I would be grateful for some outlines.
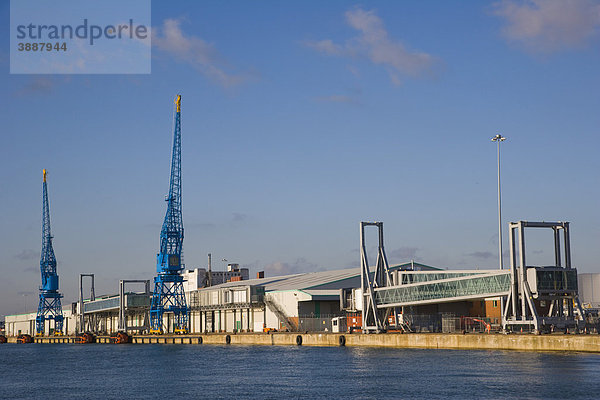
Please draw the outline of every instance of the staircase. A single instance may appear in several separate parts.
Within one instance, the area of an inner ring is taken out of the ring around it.
[[[264,302],[268,309],[274,313],[281,322],[291,331],[298,331],[298,327],[293,321],[289,319],[285,313],[277,303],[271,296],[267,294],[264,298]]]

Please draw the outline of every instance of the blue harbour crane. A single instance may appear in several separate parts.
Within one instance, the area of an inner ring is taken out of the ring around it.
[[[184,267],[182,260],[182,248],[184,236],[182,213],[181,184],[181,135],[180,118],[181,96],[177,95],[175,99],[174,132],[169,193],[166,199],[167,203],[167,209],[160,235],[160,251],[157,255],[157,275],[154,279],[155,284],[150,312],[150,334],[163,334],[163,316],[165,312],[173,313],[174,318],[173,323],[175,333],[187,333],[188,309],[184,293],[182,271]]]
[[[42,285],[39,289],[39,303],[36,320],[36,335],[40,336],[44,335],[45,323],[46,320],[54,320],[54,334],[58,335],[62,334],[63,324],[63,318],[61,302],[62,295],[58,292],[59,284],[59,279],[56,268],[57,264],[52,244],[52,238],[50,224],[50,218],[47,186],[46,171],[44,168],[43,173],[43,186],[42,247],[40,263]]]

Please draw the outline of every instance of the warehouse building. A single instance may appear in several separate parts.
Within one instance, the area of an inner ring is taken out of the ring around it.
[[[191,333],[220,332],[261,332],[266,330],[313,331],[332,331],[332,319],[347,317],[360,327],[362,306],[361,277],[359,268],[338,270],[304,273],[283,276],[237,280],[249,276],[247,271],[236,270],[228,271],[236,276],[234,280],[208,287],[202,287],[205,280],[201,269],[186,270],[186,297],[190,309],[189,328]],[[411,262],[390,267],[395,287],[378,289],[381,296],[388,296],[401,306],[403,315],[415,331],[453,331],[464,329],[470,318],[483,317],[488,323],[498,326],[501,318],[500,297],[487,295],[494,292],[485,288],[508,279],[508,270],[473,270],[467,271],[443,270],[422,264]],[[122,300],[119,295],[103,296],[93,301],[84,301],[84,330],[107,334],[123,330],[133,333],[147,332],[150,295],[144,292],[124,292]],[[6,335],[34,334],[36,313],[6,316]],[[600,301],[594,296],[600,292],[600,274],[581,274],[579,282],[584,303],[596,306]],[[74,334],[79,328],[81,316],[77,302],[63,308],[65,333]],[[173,332],[172,315],[165,313],[165,332]]]
[[[338,270],[305,273],[266,278],[261,278],[238,282],[230,282],[193,291],[188,294],[191,312],[190,327],[193,332],[245,332],[269,330],[310,331],[332,331],[331,318],[344,314],[344,308],[341,302],[342,294],[361,287],[360,268]],[[393,266],[392,270],[430,271],[439,269],[422,264],[412,262]]]
[[[261,331],[265,329],[284,330],[331,330],[331,317],[341,315],[340,302],[341,289],[360,288],[360,272],[358,268],[296,274],[283,276],[248,280],[248,270],[233,264],[226,271],[220,272],[228,282],[204,288],[206,269],[187,270],[183,273],[186,278],[186,296],[190,310],[190,333],[206,332]],[[120,295],[99,296],[93,301],[84,300],[84,329],[79,329],[80,310],[77,302],[63,308],[65,334],[73,334],[77,331],[91,331],[108,334],[123,330],[142,332],[148,330],[148,312],[150,305],[150,296],[143,292],[125,292],[123,298],[123,315],[120,315]],[[31,313],[6,316],[7,335],[34,334],[36,313]],[[391,267],[392,269],[421,270],[436,270],[432,267],[412,262]],[[165,313],[165,332],[172,332],[171,314]]]

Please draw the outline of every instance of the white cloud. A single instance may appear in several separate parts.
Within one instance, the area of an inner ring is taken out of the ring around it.
[[[329,39],[319,41],[305,41],[304,44],[309,47],[313,48],[319,52],[329,55],[341,55],[346,51],[342,47],[334,43]]]
[[[160,50],[173,56],[179,60],[190,64],[208,78],[220,84],[225,87],[231,87],[241,83],[245,80],[242,76],[231,73],[226,70],[226,65],[222,57],[213,45],[198,37],[185,35],[180,28],[181,21],[173,19],[166,19],[160,28],[154,27],[152,33],[152,45]]]
[[[368,11],[358,8],[345,12],[346,23],[358,32],[358,36],[351,38],[344,44],[337,44],[329,39],[303,43],[307,46],[327,55],[343,56],[361,58],[366,58],[375,64],[384,66],[387,70],[393,84],[397,85],[401,84],[401,76],[417,77],[431,70],[436,61],[434,57],[426,53],[408,49],[403,43],[390,37],[381,18],[377,16],[373,10]]]
[[[548,53],[575,47],[580,47],[584,45],[593,37],[597,35],[600,27],[600,2],[596,0],[505,0],[494,4],[494,14],[505,19],[507,24],[503,29],[503,33],[507,39],[523,46],[529,51],[536,53]]]
[[[16,91],[16,96],[25,96],[35,94],[47,94],[51,93],[54,89],[55,85],[55,81],[49,77],[43,76],[38,76],[40,77],[35,77],[26,83],[23,87]]]
[[[426,70],[430,68],[433,62],[433,57],[428,54],[420,52],[414,52],[407,49],[401,42],[392,40],[389,36],[381,19],[373,13],[375,11],[365,11],[361,9],[357,9],[346,12],[346,17],[348,24],[362,33],[358,40],[358,45],[359,49],[366,51],[372,62],[376,64],[382,64],[390,67],[399,73],[411,76],[417,76]]]

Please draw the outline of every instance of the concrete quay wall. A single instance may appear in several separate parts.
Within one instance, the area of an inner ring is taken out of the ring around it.
[[[370,347],[456,349],[512,350],[523,351],[568,351],[600,353],[600,335],[545,335],[513,334],[509,335],[495,334],[399,334],[392,333],[381,334],[292,333],[246,333],[232,334],[221,333],[217,334],[185,335],[137,335],[132,337],[132,344],[148,344],[152,343],[169,344],[243,345],[285,345],[326,346]],[[35,343],[75,343],[74,337],[64,336],[62,337],[35,337]],[[110,338],[106,336],[99,336],[96,343],[110,343]],[[16,342],[15,338],[9,338],[9,342]]]
[[[600,353],[600,335],[513,335],[491,334],[387,334],[383,335],[346,335],[346,346],[373,346],[407,348],[466,349],[499,350],[534,351],[564,351],[595,352]]]

